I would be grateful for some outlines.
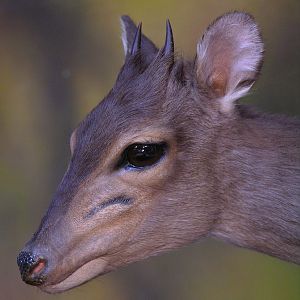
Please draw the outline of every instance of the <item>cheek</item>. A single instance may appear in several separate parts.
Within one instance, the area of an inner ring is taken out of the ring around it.
[[[133,207],[124,211],[119,210],[116,206],[112,205],[112,206],[98,214],[94,219],[80,225],[80,232],[77,228],[75,229],[77,238],[73,249],[81,250],[79,249],[89,249],[89,255],[97,257],[103,255],[107,255],[113,252],[116,252],[120,247],[134,236],[140,222],[142,221],[143,217],[138,208]]]
[[[131,236],[137,228],[139,223],[143,220],[149,201],[144,201],[147,197],[146,191],[141,192],[141,190],[130,187],[126,184],[116,178],[111,177],[109,181],[108,178],[97,179],[92,185],[80,191],[73,201],[73,204],[68,213],[67,217],[70,221],[71,226],[70,233],[74,238],[79,248],[81,244],[90,245],[97,248],[101,252],[105,252],[112,248],[121,244]],[[122,195],[131,199],[130,204],[112,204],[105,207],[101,208],[101,203]],[[100,208],[92,216],[86,217],[90,211],[99,206]]]

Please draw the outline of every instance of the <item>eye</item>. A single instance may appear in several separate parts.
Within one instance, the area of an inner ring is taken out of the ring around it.
[[[153,165],[161,159],[165,155],[166,149],[166,143],[160,143],[154,144],[156,143],[143,144],[137,143],[131,145],[127,147],[123,153],[120,165],[121,166],[137,168],[142,168]]]

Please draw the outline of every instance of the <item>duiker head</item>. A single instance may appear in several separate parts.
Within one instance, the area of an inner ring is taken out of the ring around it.
[[[38,285],[47,292],[59,292],[76,286],[98,275],[135,261],[178,247],[208,234],[217,220],[221,205],[216,194],[217,181],[215,160],[216,154],[215,147],[219,129],[229,119],[235,117],[234,101],[246,94],[254,82],[261,64],[263,47],[258,29],[252,17],[243,13],[230,13],[216,20],[208,29],[198,44],[196,58],[192,63],[175,56],[171,25],[167,22],[165,46],[159,50],[141,31],[141,23],[137,28],[128,16],[122,17],[122,38],[125,54],[125,62],[111,91],[88,115],[73,132],[70,142],[71,150],[71,160],[65,175],[38,230],[20,254],[18,260],[23,280],[30,284]]]

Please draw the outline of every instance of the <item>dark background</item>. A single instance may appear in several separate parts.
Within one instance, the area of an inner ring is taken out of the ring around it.
[[[83,286],[60,295],[50,296],[22,283],[16,265],[16,255],[35,230],[67,165],[69,156],[69,138],[72,130],[88,111],[102,99],[112,86],[123,60],[123,51],[120,38],[119,18],[121,14],[129,14],[137,21],[143,20],[143,29],[158,45],[162,45],[164,38],[165,18],[170,18],[173,26],[176,48],[187,57],[193,58],[197,42],[207,25],[216,17],[230,10],[244,10],[253,14],[261,27],[266,46],[266,57],[261,77],[252,94],[242,101],[257,104],[260,109],[292,115],[300,115],[299,82],[300,44],[299,40],[300,0],[246,1],[189,0],[183,1],[123,1],[61,0],[33,1],[1,0],[0,5],[0,132],[1,136],[0,159],[0,287],[1,299],[84,299],[220,299],[225,300],[246,299],[282,299],[295,300],[300,298],[300,267],[257,253],[209,240],[154,258],[133,265],[98,278]]]

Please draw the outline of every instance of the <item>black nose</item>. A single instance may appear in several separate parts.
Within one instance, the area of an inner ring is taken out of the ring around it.
[[[47,263],[46,259],[42,257],[29,252],[23,251],[21,251],[17,259],[17,264],[18,264],[21,275],[23,281],[29,284],[37,286],[43,284],[45,280],[45,276],[43,274],[46,268]]]

